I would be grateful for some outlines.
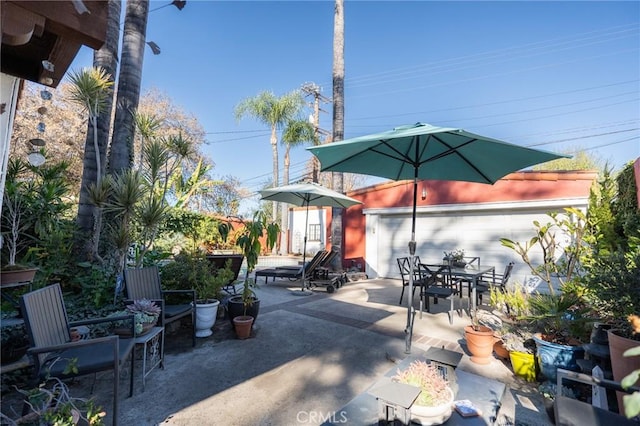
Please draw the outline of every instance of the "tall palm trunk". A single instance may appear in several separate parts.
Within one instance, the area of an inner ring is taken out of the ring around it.
[[[89,202],[89,196],[88,189],[91,184],[97,183],[102,176],[98,176],[96,157],[101,161],[98,163],[105,166],[109,132],[111,122],[113,98],[113,93],[105,103],[104,108],[98,116],[96,121],[97,127],[97,142],[99,157],[96,156],[94,127],[89,122],[85,144],[83,162],[83,171],[79,199],[79,204],[76,222],[82,234],[86,236],[90,234],[94,226],[95,206]],[[114,81],[114,77],[117,69],[119,40],[120,32],[121,0],[109,0],[108,9],[108,23],[105,43],[99,50],[95,51],[93,61],[94,67],[101,67],[110,75],[110,81]]]
[[[271,133],[270,142],[272,150],[272,164],[273,170],[272,181],[273,179],[272,186],[276,188],[279,184],[279,164],[278,147],[277,126],[274,124],[271,129]],[[274,201],[273,204],[272,218],[275,223],[277,216],[277,211],[278,203]],[[276,247],[274,246],[273,250],[275,251]]]
[[[145,45],[147,21],[149,9],[149,0],[127,0],[120,72],[118,85],[114,129],[109,156],[109,173],[116,176],[121,171],[130,168],[133,161],[134,115],[137,110],[140,92]]]
[[[345,73],[344,66],[344,0],[335,0],[334,23],[333,54],[333,135],[332,142],[340,141],[344,139],[344,77]],[[343,209],[339,208],[332,208],[331,235],[331,240],[332,248],[339,252],[339,256],[336,256],[342,267],[342,260],[343,256],[342,249],[342,217]],[[332,175],[333,185],[333,189],[338,192],[343,192],[343,177],[342,173],[334,172]]]
[[[285,256],[288,252],[288,231],[289,233],[288,214],[289,210],[287,205],[283,202],[281,206],[280,243],[280,254]],[[283,168],[282,185],[289,185],[290,152],[291,146],[287,144],[285,148],[285,152],[283,162]]]

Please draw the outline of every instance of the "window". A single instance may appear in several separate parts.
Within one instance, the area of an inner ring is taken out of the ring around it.
[[[321,237],[320,230],[321,232],[320,224],[311,224],[309,225],[308,236],[308,240],[311,241],[320,241],[320,235]]]

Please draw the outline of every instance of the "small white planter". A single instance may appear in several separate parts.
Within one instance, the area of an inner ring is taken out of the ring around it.
[[[453,409],[454,393],[451,388],[447,387],[447,389],[450,395],[449,401],[443,404],[436,406],[424,406],[413,404],[411,408],[411,422],[414,423],[425,426],[436,425],[440,425],[446,422],[451,417]]]
[[[217,316],[218,307],[220,303],[219,301],[214,299],[210,303],[200,304],[201,303],[196,304],[196,337],[207,337],[212,335],[212,327],[214,326]]]

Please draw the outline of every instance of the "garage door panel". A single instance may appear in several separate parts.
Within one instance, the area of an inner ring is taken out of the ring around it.
[[[419,214],[416,219],[416,253],[424,263],[442,262],[443,252],[462,247],[468,256],[480,256],[482,264],[496,266],[499,273],[510,260],[520,260],[513,251],[500,244],[500,238],[508,238],[517,241],[524,241],[530,239],[534,232],[533,221],[538,220],[542,222],[549,221],[546,212],[522,210],[524,211],[460,212],[449,212],[445,214]],[[377,271],[379,277],[400,278],[396,258],[409,255],[408,244],[411,234],[411,215],[380,215],[378,223],[378,229],[376,241],[378,257]]]

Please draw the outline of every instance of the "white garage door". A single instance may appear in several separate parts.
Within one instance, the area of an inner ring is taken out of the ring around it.
[[[467,205],[434,207],[418,211],[416,222],[416,255],[425,263],[438,263],[442,261],[443,252],[459,248],[464,249],[467,256],[479,256],[482,265],[494,265],[499,273],[510,260],[517,262],[512,275],[522,283],[529,274],[529,269],[513,251],[500,245],[500,238],[507,238],[517,241],[527,241],[533,234],[533,221],[537,220],[545,223],[550,220],[545,213],[565,207],[540,203],[503,204],[498,205]],[[411,218],[410,213],[377,212],[367,215],[367,223],[376,224],[371,227],[367,226],[367,263],[369,276],[400,278],[396,258],[409,255],[408,245],[411,234]]]

